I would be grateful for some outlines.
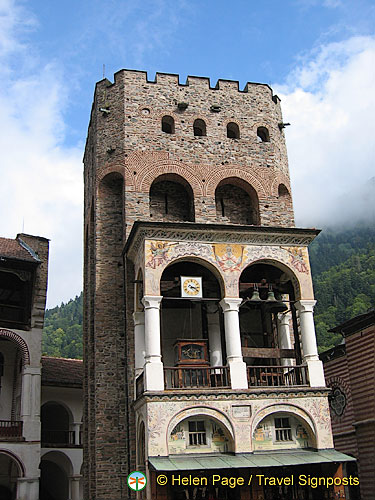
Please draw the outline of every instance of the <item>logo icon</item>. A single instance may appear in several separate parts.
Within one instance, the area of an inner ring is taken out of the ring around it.
[[[147,480],[145,474],[141,472],[137,471],[132,471],[129,475],[127,479],[127,483],[129,488],[132,490],[136,491],[140,491],[144,489],[147,483]]]

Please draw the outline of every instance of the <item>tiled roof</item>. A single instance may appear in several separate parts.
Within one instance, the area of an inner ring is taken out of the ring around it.
[[[83,379],[83,361],[76,359],[59,358],[51,357],[42,357],[42,385],[65,387],[76,387],[81,388]]]
[[[27,250],[27,246],[22,244],[19,240],[15,239],[4,238],[0,237],[0,258],[2,257],[7,258],[14,259],[31,262],[39,262],[31,253],[31,252]]]

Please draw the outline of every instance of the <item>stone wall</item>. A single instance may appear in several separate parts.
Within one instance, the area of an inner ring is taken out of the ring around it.
[[[284,134],[279,125],[282,121],[280,103],[268,85],[249,83],[241,92],[237,82],[220,80],[214,88],[206,78],[190,77],[183,86],[176,75],[157,74],[155,82],[149,81],[145,72],[122,70],[116,74],[114,84],[105,79],[97,83],[92,108],[84,158],[85,198],[84,213],[85,256],[84,279],[84,394],[84,454],[85,498],[96,500],[127,498],[126,476],[135,466],[134,412],[130,408],[133,395],[134,347],[132,313],[134,309],[134,270],[131,263],[122,261],[122,250],[134,222],[138,220],[151,221],[184,220],[200,223],[254,224],[290,227],[294,225],[292,202],[279,187],[282,183],[290,194],[290,185]],[[233,191],[231,200],[227,200],[227,219],[218,215],[215,194],[217,187],[229,183],[229,179],[242,189],[244,194]],[[174,133],[162,132],[163,116],[173,117]],[[195,120],[205,121],[206,136],[194,136]],[[228,123],[238,124],[239,139],[227,137]],[[265,126],[269,135],[269,142],[259,142],[256,130]],[[160,180],[155,193],[150,203],[150,191],[155,179]],[[165,214],[165,194],[171,204]],[[248,196],[253,204],[247,208]]]

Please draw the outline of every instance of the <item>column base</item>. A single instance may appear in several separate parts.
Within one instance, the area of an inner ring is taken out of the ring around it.
[[[246,363],[238,360],[239,361],[229,361],[230,374],[231,382],[231,389],[248,389],[247,371],[246,367]]]
[[[157,362],[146,363],[144,367],[144,387],[145,391],[164,391],[164,380],[163,363],[159,361]]]
[[[308,369],[310,387],[326,387],[325,379],[324,375],[323,364],[319,359],[311,359],[306,361]]]

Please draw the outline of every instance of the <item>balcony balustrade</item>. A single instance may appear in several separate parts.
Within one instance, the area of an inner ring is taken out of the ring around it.
[[[230,388],[230,384],[229,367],[218,366],[216,367],[165,367],[164,372],[165,390],[176,389],[186,389],[209,388]]]
[[[81,446],[82,442],[76,444],[75,432],[70,430],[53,430],[49,429],[47,430],[42,430],[41,437],[42,447],[70,447]]]
[[[180,367],[164,367],[164,380],[165,390],[202,389],[231,389],[229,366],[207,367]],[[247,373],[249,390],[256,387],[294,387],[309,386],[308,369],[306,365],[289,366],[278,365],[274,366],[247,366]],[[136,398],[140,397],[144,391],[144,383],[143,372],[136,378]]]
[[[22,437],[23,423],[22,421],[6,420],[0,420],[0,439],[18,438]]]
[[[256,387],[277,387],[308,386],[309,384],[307,365],[285,366],[277,365],[279,366],[247,366],[247,373],[249,385],[249,388]]]

